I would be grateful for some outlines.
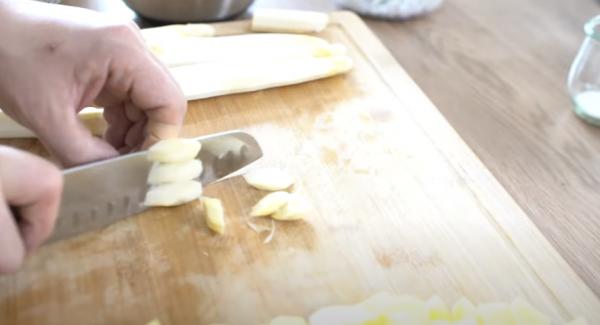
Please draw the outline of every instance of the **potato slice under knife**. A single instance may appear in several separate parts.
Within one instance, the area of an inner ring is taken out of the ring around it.
[[[202,194],[203,189],[201,182],[189,180],[191,181],[186,181],[156,185],[151,187],[147,193],[144,203],[145,206],[174,206],[179,205],[198,199]]]
[[[152,167],[148,176],[148,183],[153,185],[167,183],[177,182],[191,180],[197,178],[202,174],[203,168],[202,161],[195,159],[189,161],[174,163],[163,163],[155,162]]]

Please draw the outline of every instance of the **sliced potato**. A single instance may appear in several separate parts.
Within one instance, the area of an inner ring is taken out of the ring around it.
[[[289,192],[282,191],[278,191],[266,195],[260,200],[257,203],[252,209],[249,216],[254,217],[267,216],[273,214],[287,203],[290,196]]]
[[[268,324],[271,325],[308,325],[308,324],[304,318],[295,316],[279,316],[275,318]]]
[[[207,225],[209,228],[219,234],[224,234],[225,230],[224,209],[221,200],[214,198],[203,197],[202,201],[205,214]]]
[[[161,163],[157,162],[153,164],[148,176],[148,183],[153,185],[157,184],[177,182],[196,179],[202,174],[203,168],[202,161],[195,159],[177,163]]]
[[[199,198],[202,194],[202,185],[199,181],[189,181],[169,183],[152,186],[146,194],[144,205],[147,206],[174,206],[183,204]]]
[[[280,32],[303,33],[312,33],[322,31],[327,25],[329,21],[329,15],[325,13],[310,11],[278,9],[256,9],[253,14],[252,23],[251,27],[252,31],[265,32]]]
[[[148,153],[148,159],[152,161],[166,163],[172,163],[188,161],[196,158],[196,157],[201,149],[201,142],[192,139],[176,138],[161,140],[149,148]]]
[[[477,316],[480,321],[484,324],[514,324],[515,320],[510,305],[506,303],[487,303],[481,304],[477,307]]]
[[[294,179],[292,176],[278,168],[268,167],[270,168],[265,168],[255,169],[250,171],[243,176],[246,182],[250,185],[258,189],[270,191],[278,191],[286,189],[290,187],[294,184]]]
[[[377,314],[369,311],[359,306],[327,306],[313,313],[309,318],[309,323],[312,325],[325,325],[350,324],[354,325],[365,324],[371,324],[368,322],[377,318]]]
[[[428,319],[428,312],[423,301],[415,297],[407,295],[393,295],[389,293],[383,292],[372,296],[358,305],[378,315],[390,315],[390,318],[397,320],[402,319],[408,324],[420,324],[426,322]]]
[[[551,325],[551,319],[537,310],[527,302],[522,299],[516,299],[511,305],[512,312],[517,324],[545,325]]]
[[[511,324],[518,325],[548,325],[553,324],[549,318],[536,310],[524,300],[518,299],[511,304],[503,303],[489,303],[476,306],[465,298],[460,299],[454,306],[451,313],[442,299],[435,296],[424,302],[412,296],[398,296],[386,293],[379,293],[361,303],[354,305],[325,307],[312,314],[310,318],[310,325],[389,325],[393,324],[410,325],[507,325]],[[580,318],[565,325],[588,325],[585,319]]]
[[[298,194],[292,193],[288,198],[287,204],[283,206],[271,215],[272,219],[283,221],[290,221],[295,220],[306,219],[310,211],[310,205],[306,199]]]
[[[456,302],[452,307],[451,314],[452,320],[458,321],[463,319],[472,318],[476,316],[476,306],[467,299],[463,297]]]
[[[427,310],[430,320],[451,320],[451,314],[449,309],[445,303],[439,296],[434,296],[425,302],[425,306]]]

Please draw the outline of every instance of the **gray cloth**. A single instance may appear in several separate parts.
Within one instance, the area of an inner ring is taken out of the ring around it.
[[[390,19],[405,19],[426,14],[436,9],[442,4],[443,0],[336,0],[337,5],[367,16],[378,17]]]

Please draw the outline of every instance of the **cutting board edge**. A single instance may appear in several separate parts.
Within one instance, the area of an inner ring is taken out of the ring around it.
[[[469,171],[462,170],[457,162],[459,158],[463,163],[471,161],[475,169],[484,171],[476,177],[487,186],[480,186],[476,181],[469,185],[477,187],[472,193],[487,211],[498,211],[498,213],[488,213],[501,232],[509,239],[508,244],[513,246],[520,255],[518,258],[526,262],[530,269],[547,287],[554,297],[563,297],[575,288],[580,294],[567,304],[562,300],[556,298],[556,302],[564,307],[568,313],[574,316],[579,314],[581,310],[600,310],[600,300],[542,233],[491,172],[444,117],[438,109],[396,60],[383,44],[358,15],[349,11],[337,11],[330,14],[331,22],[342,25],[350,34],[356,43],[370,50],[362,52],[400,102],[404,102],[412,116],[420,116],[415,121],[428,121],[427,125],[419,125],[430,136],[437,137],[432,143],[453,143],[458,146],[452,149],[464,156],[453,154],[446,146],[437,146],[438,150],[443,154],[456,172],[462,176]],[[416,95],[409,98],[402,96],[401,89],[411,88]],[[551,259],[547,260],[538,258],[540,250],[546,251]],[[559,277],[554,270],[560,270],[563,274]],[[419,103],[408,104],[409,99]],[[520,227],[514,227],[518,218]],[[499,202],[509,205],[500,207]],[[580,306],[590,304],[587,309]],[[429,111],[426,115],[424,107]],[[384,67],[381,62],[387,63]]]

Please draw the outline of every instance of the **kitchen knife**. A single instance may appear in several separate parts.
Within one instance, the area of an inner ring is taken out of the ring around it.
[[[147,158],[144,151],[64,170],[64,189],[58,218],[53,234],[47,242],[49,243],[64,239],[89,231],[101,228],[122,219],[143,212],[146,208],[143,203],[148,187],[146,180],[152,164]],[[241,173],[242,169],[262,157],[262,151],[256,140],[249,134],[237,130],[223,133],[195,138],[202,143],[202,148],[197,158],[203,162],[204,169],[200,179],[204,186]]]

